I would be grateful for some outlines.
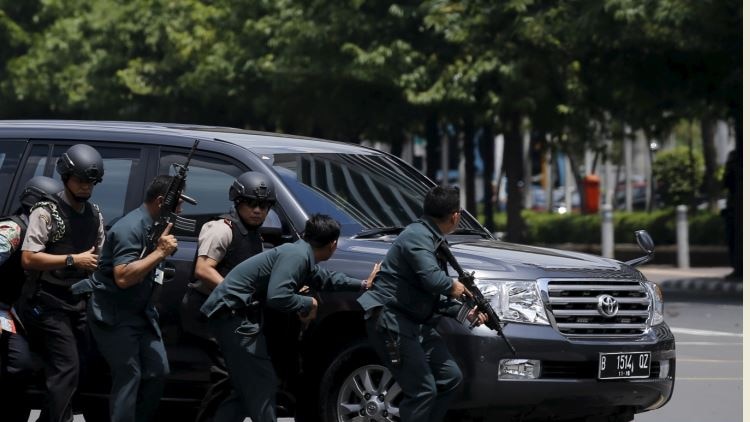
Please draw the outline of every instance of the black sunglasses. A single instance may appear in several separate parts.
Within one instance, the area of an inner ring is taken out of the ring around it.
[[[240,202],[247,204],[250,208],[254,208],[258,207],[264,209],[269,209],[274,205],[274,201],[254,199],[245,199]]]

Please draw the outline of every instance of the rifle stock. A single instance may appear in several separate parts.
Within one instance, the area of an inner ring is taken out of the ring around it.
[[[503,324],[499,316],[486,298],[476,284],[474,274],[466,272],[460,265],[450,250],[447,242],[443,242],[439,245],[439,249],[444,257],[451,266],[458,274],[458,281],[463,284],[473,297],[473,301],[476,306],[478,311],[486,314],[488,318],[484,325],[497,332],[498,335],[502,337],[508,347],[514,355],[517,353],[503,332]]]

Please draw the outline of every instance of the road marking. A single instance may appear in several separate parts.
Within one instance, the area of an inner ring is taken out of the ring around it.
[[[744,344],[742,343],[735,343],[713,342],[676,342],[676,345],[681,346],[741,346]]]
[[[741,360],[729,360],[707,359],[703,359],[683,358],[678,358],[677,361],[679,363],[715,363],[739,363],[744,362]]]
[[[744,336],[740,333],[723,332],[719,331],[701,330],[685,328],[671,328],[672,333],[682,334],[704,336],[713,336],[736,337],[741,337]]]

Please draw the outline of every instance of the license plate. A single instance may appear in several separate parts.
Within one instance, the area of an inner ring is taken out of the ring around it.
[[[635,378],[648,378],[650,374],[651,352],[624,352],[622,353],[600,353],[599,358],[599,362],[598,379],[612,379]]]

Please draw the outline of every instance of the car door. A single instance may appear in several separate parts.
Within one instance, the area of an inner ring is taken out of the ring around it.
[[[181,397],[192,396],[198,391],[203,391],[199,384],[209,382],[209,360],[200,348],[196,338],[191,335],[189,316],[180,311],[182,298],[187,290],[187,284],[192,281],[199,233],[203,224],[229,212],[233,206],[228,196],[229,188],[237,176],[251,169],[232,157],[200,149],[202,144],[191,159],[186,182],[185,194],[197,200],[197,205],[182,203],[181,217],[197,220],[194,231],[173,230],[178,242],[178,251],[167,260],[167,265],[176,269],[173,279],[165,282],[159,296],[158,306],[161,326],[170,364],[171,373],[166,388],[165,396]],[[293,239],[291,226],[278,205],[269,212],[266,222],[269,230],[264,235],[265,247],[269,248]],[[172,164],[185,162],[189,148],[162,147],[159,154],[158,174],[176,174]]]

